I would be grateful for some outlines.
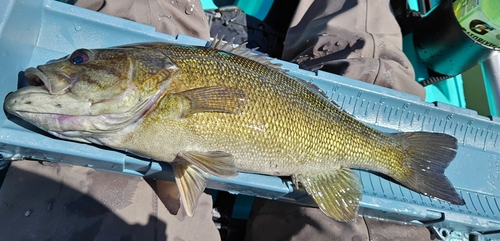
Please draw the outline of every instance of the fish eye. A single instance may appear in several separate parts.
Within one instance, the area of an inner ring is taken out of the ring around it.
[[[78,65],[80,64],[84,64],[91,60],[92,53],[90,50],[84,49],[79,49],[75,51],[70,55],[69,60],[72,64]]]

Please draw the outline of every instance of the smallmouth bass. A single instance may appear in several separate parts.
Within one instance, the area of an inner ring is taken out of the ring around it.
[[[291,176],[295,186],[302,185],[325,214],[337,220],[348,222],[356,219],[362,190],[359,178],[351,169],[366,170],[387,175],[402,185],[419,193],[454,204],[461,205],[466,204],[443,173],[456,154],[457,140],[446,134],[422,132],[398,133],[383,133],[367,126],[344,112],[337,104],[330,100],[315,86],[288,74],[264,56],[253,55],[242,46],[233,49],[231,44],[216,40],[208,47],[162,43],[143,43],[104,49],[80,49],[65,57],[24,71],[30,86],[22,88],[7,96],[4,102],[5,110],[60,138],[106,146],[172,164],[185,212],[192,217],[198,198],[205,188],[209,174],[222,177],[236,177],[237,171],[282,176]]]

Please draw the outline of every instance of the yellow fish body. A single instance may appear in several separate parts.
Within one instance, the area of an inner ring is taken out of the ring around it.
[[[183,205],[188,215],[193,215],[193,210],[210,174],[223,177],[234,177],[238,171],[280,176],[292,176],[295,186],[302,185],[326,215],[341,221],[351,221],[356,218],[362,189],[358,177],[351,169],[366,170],[387,175],[404,186],[419,193],[462,206],[464,202],[444,175],[444,171],[456,155],[457,143],[455,138],[445,134],[421,132],[386,134],[369,127],[350,116],[312,85],[291,76],[263,56],[253,55],[242,46],[234,49],[228,44],[215,40],[210,47],[203,47],[163,43],[146,43],[95,50],[79,49],[71,55],[25,71],[26,76],[31,85],[8,95],[4,103],[5,110],[61,138],[104,145],[172,164]]]

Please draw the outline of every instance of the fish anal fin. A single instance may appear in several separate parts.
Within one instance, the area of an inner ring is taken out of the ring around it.
[[[221,86],[212,86],[210,87],[204,87],[192,89],[177,93],[175,94],[186,97],[190,102],[190,106],[183,108],[182,117],[185,117],[193,114],[205,112],[218,112],[236,114],[242,113],[245,109],[247,100],[246,99],[246,95],[244,91],[236,88]]]
[[[301,174],[299,180],[306,190],[313,198],[322,212],[336,220],[344,222],[353,222],[358,216],[359,203],[361,199],[361,185],[358,176],[348,168],[339,168],[333,172],[325,173],[305,174]]]
[[[233,177],[237,175],[237,170],[234,163],[234,159],[231,154],[220,151],[205,152],[193,151],[183,151],[177,155],[192,164],[197,166],[204,171],[210,174],[221,177]]]
[[[182,160],[180,160],[173,163],[172,164],[173,169],[177,186],[179,190],[180,194],[180,199],[185,211],[188,216],[192,217],[194,214],[194,209],[196,208],[198,201],[206,186],[209,175],[199,168],[189,163]]]

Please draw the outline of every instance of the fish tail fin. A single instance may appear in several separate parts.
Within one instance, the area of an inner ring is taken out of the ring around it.
[[[456,138],[447,134],[424,132],[411,132],[407,133],[398,133],[392,134],[403,146],[405,158],[403,161],[402,170],[393,170],[393,173],[389,175],[408,188],[419,193],[457,205],[464,205],[465,201],[456,191],[453,186],[444,173],[449,164],[455,157],[458,146]]]

